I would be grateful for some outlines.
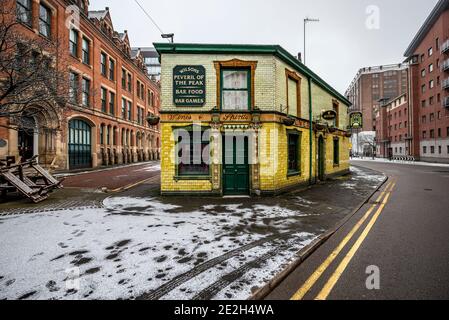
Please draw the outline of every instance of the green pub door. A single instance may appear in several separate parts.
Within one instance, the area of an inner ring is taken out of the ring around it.
[[[223,178],[223,195],[249,195],[249,173],[248,150],[248,137],[243,135],[223,135]]]

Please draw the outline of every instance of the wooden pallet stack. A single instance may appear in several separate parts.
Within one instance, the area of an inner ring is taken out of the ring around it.
[[[63,179],[59,181],[56,179],[47,171],[40,166],[37,161],[37,155],[30,160],[16,164],[14,157],[8,157],[4,160],[0,160],[0,190],[3,198],[7,197],[8,192],[19,192],[24,196],[28,198],[35,203],[38,203],[47,199],[49,195],[53,190],[62,188]]]

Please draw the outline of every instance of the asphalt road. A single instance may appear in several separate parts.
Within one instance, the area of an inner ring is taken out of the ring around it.
[[[82,173],[66,177],[63,183],[65,188],[84,188],[97,189],[106,188],[110,191],[118,191],[119,189],[133,186],[146,180],[152,178],[156,178],[160,176],[160,167],[158,162],[153,161],[135,165],[131,165],[103,170]]]
[[[308,258],[275,289],[266,299],[288,299],[299,300],[324,299],[335,300],[420,299],[449,299],[449,168],[445,167],[421,166],[367,162],[359,162],[355,164],[384,172],[389,176],[389,180],[377,194],[346,224],[323,245]]]

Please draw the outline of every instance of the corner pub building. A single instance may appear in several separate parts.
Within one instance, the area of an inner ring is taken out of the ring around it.
[[[218,196],[255,195],[272,195],[334,176],[345,174],[349,171],[350,134],[346,130],[348,126],[348,109],[350,102],[283,48],[275,45],[237,45],[156,43],[155,47],[160,54],[162,67],[161,88],[161,194],[166,195],[214,195]]]
[[[39,154],[39,163],[46,167],[63,171],[131,163],[150,160],[158,160],[160,156],[160,134],[159,125],[146,122],[147,116],[155,118],[159,117],[159,84],[149,78],[141,50],[131,50],[127,31],[120,33],[115,31],[109,9],[89,11],[89,0],[2,0],[2,4],[9,8],[12,21],[17,21],[14,31],[24,37],[58,41],[62,51],[60,64],[68,70],[70,87],[76,93],[68,107],[62,112],[50,104],[30,106],[31,120],[35,126],[34,132],[15,130],[7,117],[0,118],[0,157],[13,156],[26,159]],[[79,25],[65,26],[70,16],[74,5],[79,9]],[[19,150],[28,150],[25,154]]]

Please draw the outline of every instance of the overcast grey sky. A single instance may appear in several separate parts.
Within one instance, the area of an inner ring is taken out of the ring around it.
[[[309,24],[307,28],[307,65],[343,94],[360,67],[402,62],[404,53],[408,45],[438,0],[255,0],[139,0],[165,33],[175,33],[175,42],[200,43],[237,43],[260,44],[279,44],[294,55],[303,50],[303,18],[307,16],[321,19],[319,23]],[[151,46],[153,42],[161,42],[160,33],[144,14],[133,0],[90,0],[92,11],[109,6],[116,31],[129,30],[131,46]],[[375,12],[366,13],[369,6],[376,6],[379,10],[379,29],[376,28]],[[370,24],[371,28],[366,27],[367,20]]]

